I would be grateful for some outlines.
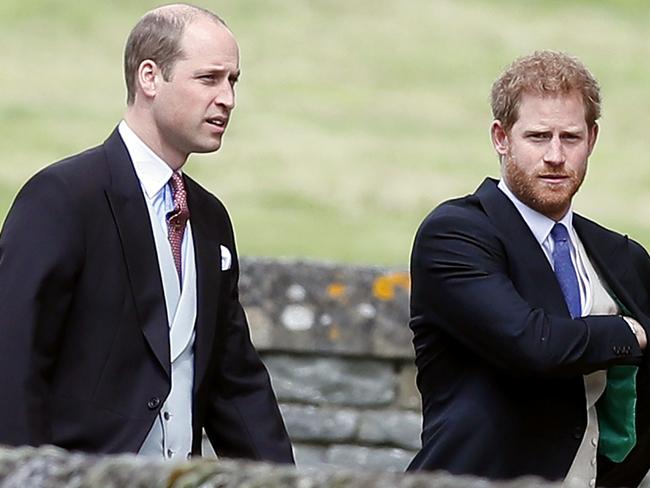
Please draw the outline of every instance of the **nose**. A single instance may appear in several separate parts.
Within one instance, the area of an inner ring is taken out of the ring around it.
[[[225,82],[219,85],[218,91],[214,99],[214,102],[216,105],[224,107],[230,111],[234,108],[235,104],[235,93],[234,86],[226,79]]]
[[[544,155],[544,162],[551,165],[560,165],[565,163],[566,159],[563,146],[561,141],[559,137],[555,136],[551,140]]]

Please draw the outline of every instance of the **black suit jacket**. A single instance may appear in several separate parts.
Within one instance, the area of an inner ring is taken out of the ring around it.
[[[67,449],[106,453],[138,451],[170,390],[169,329],[155,245],[144,197],[127,150],[116,130],[104,144],[45,168],[28,182],[19,193],[7,217],[0,239],[0,444],[23,445],[55,444]],[[197,307],[193,401],[193,453],[200,453],[202,427],[220,456],[293,462],[291,447],[266,371],[250,341],[247,322],[238,298],[238,264],[231,224],[223,204],[190,178],[185,176],[194,240],[197,274]],[[232,268],[221,271],[221,244],[232,252]]]
[[[544,252],[510,200],[497,187],[497,181],[487,179],[473,195],[443,203],[427,216],[417,233],[412,254],[411,326],[414,336],[419,389],[422,395],[424,420],[421,450],[410,465],[409,470],[442,470],[502,479],[531,474],[554,480],[566,476],[587,426],[583,374],[621,364],[640,365],[644,356],[624,319],[614,316],[593,316],[571,319],[561,290]],[[575,214],[574,225],[596,270],[617,298],[644,326],[648,326],[650,263],[647,253],[636,243]],[[601,483],[607,475],[627,487],[638,483],[650,464],[650,452],[646,451],[617,466],[604,460],[598,465]],[[647,378],[642,370],[638,377],[639,397],[637,427],[642,445],[648,429],[647,415],[639,410],[647,408]]]

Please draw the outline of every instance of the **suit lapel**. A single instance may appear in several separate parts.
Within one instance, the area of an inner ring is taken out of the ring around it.
[[[197,308],[195,354],[195,390],[200,384],[213,352],[213,347],[217,324],[217,314],[220,297],[219,289],[221,282],[221,262],[220,243],[224,233],[222,227],[223,223],[219,222],[209,210],[208,205],[201,200],[201,190],[193,180],[185,176],[185,183],[193,232],[197,280]]]
[[[163,291],[155,244],[145,200],[127,150],[116,129],[104,144],[107,165],[111,178],[110,184],[105,191],[118,231],[138,318],[146,340],[155,356],[167,375],[171,378],[169,331]]]
[[[634,316],[640,319],[643,315],[628,291],[629,287],[624,285],[629,265],[625,258],[630,255],[627,249],[629,244],[627,236],[621,236],[606,230],[585,218],[574,214],[574,226],[592,264],[601,278],[614,295],[615,299],[620,301],[630,312]]]
[[[539,307],[549,312],[560,315],[569,316],[569,312],[563,295],[551,266],[539,243],[514,205],[504,193],[498,189],[496,180],[487,178],[475,192],[485,212],[493,224],[501,233],[501,239],[507,251],[509,264],[511,268],[511,276],[520,294],[534,307]]]

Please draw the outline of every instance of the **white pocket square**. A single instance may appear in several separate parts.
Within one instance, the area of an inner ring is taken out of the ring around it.
[[[230,269],[232,264],[232,257],[231,253],[228,248],[222,245],[220,245],[221,259],[221,271],[225,271]]]

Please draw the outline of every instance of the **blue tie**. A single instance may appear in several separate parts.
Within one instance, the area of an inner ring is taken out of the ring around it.
[[[551,236],[554,242],[554,247],[552,255],[554,266],[554,271],[564,296],[567,305],[572,318],[581,316],[581,308],[579,287],[575,269],[572,262],[570,252],[570,243],[567,229],[562,223],[556,223],[551,232]]]

